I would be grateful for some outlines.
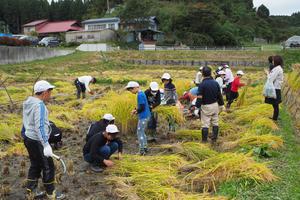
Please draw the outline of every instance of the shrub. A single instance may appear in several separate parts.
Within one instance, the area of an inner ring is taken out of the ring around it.
[[[26,40],[20,40],[15,38],[7,37],[0,37],[0,45],[9,46],[29,46],[30,44],[30,42]]]

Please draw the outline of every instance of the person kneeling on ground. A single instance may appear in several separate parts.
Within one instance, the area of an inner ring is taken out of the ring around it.
[[[133,115],[138,115],[137,135],[139,143],[140,155],[144,155],[148,152],[147,143],[147,137],[145,133],[145,130],[147,126],[149,119],[151,115],[150,110],[148,103],[147,98],[145,94],[140,88],[138,83],[134,81],[130,81],[125,88],[129,91],[134,94],[137,94],[137,109],[135,109],[130,113]]]
[[[94,94],[94,92],[89,88],[89,84],[95,84],[97,80],[95,80],[97,79],[91,76],[80,76],[82,77],[78,77],[74,82],[75,85],[77,90],[77,99],[81,99],[80,98],[82,92],[82,98],[84,99],[86,95],[86,93],[85,95],[86,89],[90,94]]]
[[[24,143],[29,155],[30,163],[30,167],[28,173],[28,177],[26,187],[27,192],[29,196],[34,196],[34,199],[45,195],[45,193],[37,191],[38,187],[38,180],[42,175],[42,179],[46,192],[48,199],[62,199],[65,197],[63,194],[56,192],[54,183],[55,181],[55,170],[54,163],[52,158],[53,154],[51,146],[49,142],[50,132],[51,132],[50,123],[48,119],[48,111],[45,105],[45,102],[49,101],[51,97],[51,92],[53,89],[55,87],[46,81],[42,80],[35,83],[34,88],[34,96],[28,98],[23,104],[23,114],[24,136]]]
[[[161,97],[158,83],[156,82],[151,82],[150,85],[149,90],[148,88],[145,92],[145,94],[147,98],[150,109],[151,115],[148,125],[148,130],[152,133],[153,137],[152,140],[156,140],[154,136],[156,135],[157,122],[158,118],[157,113],[152,110],[154,109],[161,104]],[[151,140],[150,138],[149,140]]]
[[[91,137],[88,141],[84,146],[83,151],[83,156],[85,161],[89,163],[90,163],[90,169],[95,172],[101,172],[103,171],[103,167],[111,167],[114,165],[113,161],[109,160],[110,156],[118,150],[118,159],[120,159],[122,153],[123,145],[122,141],[118,138],[117,137],[119,131],[116,125],[108,125],[105,131],[101,133],[98,133]]]
[[[97,133],[101,133],[105,131],[107,126],[110,124],[114,124],[114,121],[115,119],[112,114],[105,114],[102,118],[102,119],[96,122],[94,122],[89,126],[86,137],[86,142],[88,142],[88,141],[91,137]]]
[[[233,82],[232,83],[231,87],[230,96],[226,106],[226,109],[229,110],[231,105],[235,99],[237,99],[239,95],[238,90],[241,86],[242,87],[246,85],[245,83],[241,83],[240,80],[244,74],[243,71],[239,70],[237,73],[237,76],[235,77]]]
[[[218,122],[218,118],[220,106],[224,106],[223,96],[222,96],[219,84],[212,78],[211,73],[211,68],[207,67],[203,67],[203,74],[204,78],[198,89],[198,94],[197,98],[196,107],[201,107],[201,112],[202,134],[202,142],[207,142],[210,124],[212,124],[213,128],[213,131],[212,142],[215,143],[217,139],[219,130]]]

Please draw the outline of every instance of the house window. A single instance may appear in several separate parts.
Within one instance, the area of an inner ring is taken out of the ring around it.
[[[78,35],[80,36],[76,36],[77,41],[78,40],[81,40],[83,38],[82,35]]]
[[[113,29],[114,31],[115,27],[115,24],[108,24],[108,28],[111,29]]]
[[[87,38],[90,39],[94,39],[94,35],[88,35]]]
[[[104,24],[100,24],[102,25],[88,25],[88,30],[94,31],[92,30],[102,30],[106,28],[106,25]]]

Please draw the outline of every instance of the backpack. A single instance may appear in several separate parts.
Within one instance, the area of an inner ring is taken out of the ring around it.
[[[54,144],[56,146],[59,144],[60,145],[62,138],[62,131],[56,126],[54,122],[50,121],[49,120],[50,125],[49,130],[50,128],[50,134],[48,142],[51,144]],[[23,124],[21,131],[21,135],[24,140],[25,137],[25,128]]]

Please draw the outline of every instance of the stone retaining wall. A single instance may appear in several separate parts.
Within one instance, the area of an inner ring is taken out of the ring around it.
[[[39,48],[33,47],[16,47],[0,46],[0,64],[13,64],[20,63],[37,60],[40,60],[53,57],[67,55],[72,53],[75,51],[69,50],[60,50],[48,48],[38,47]]]

